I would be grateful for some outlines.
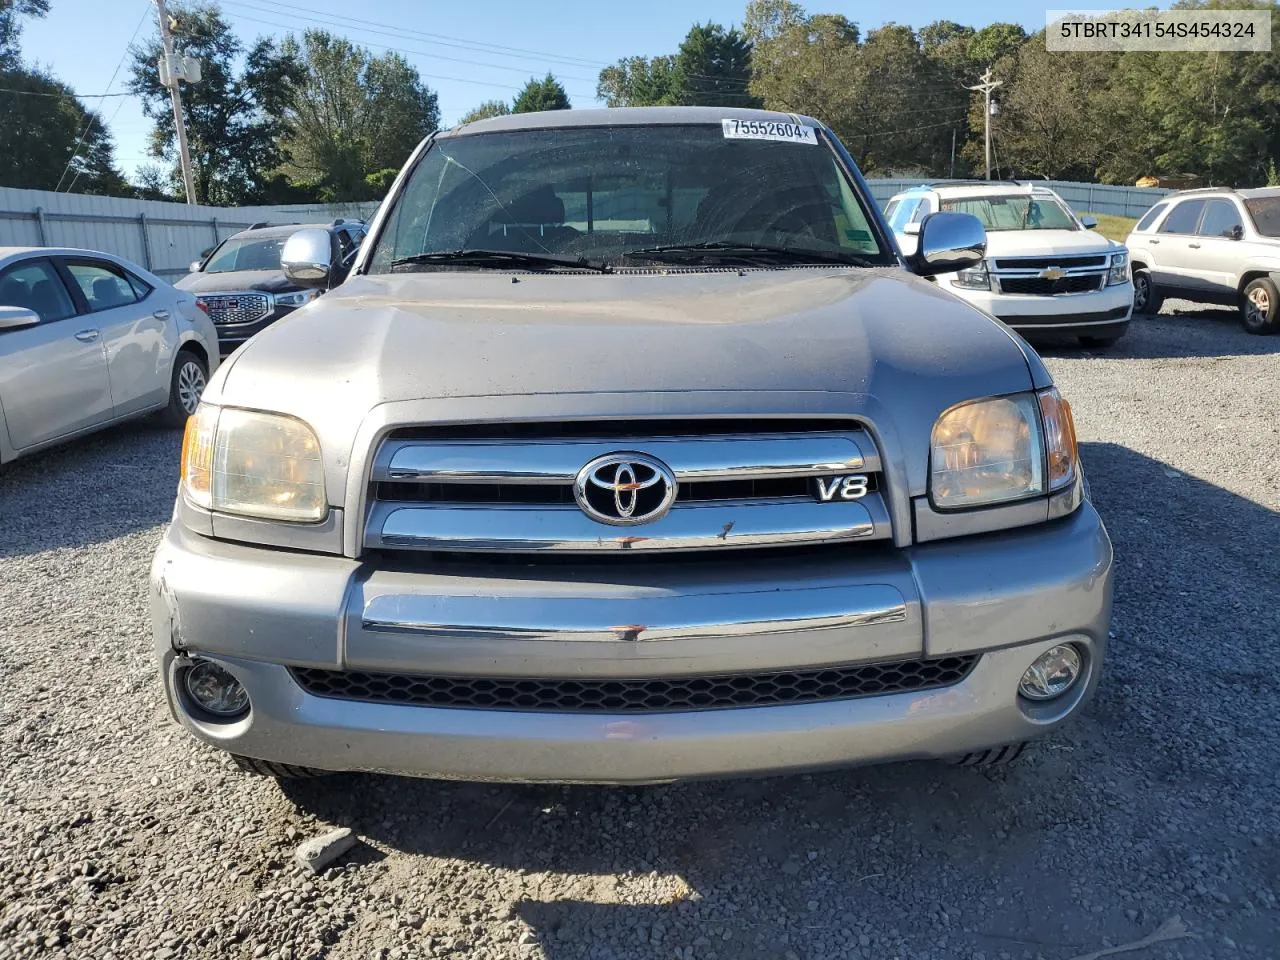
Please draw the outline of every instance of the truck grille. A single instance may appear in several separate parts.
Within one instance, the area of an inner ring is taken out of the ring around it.
[[[575,713],[654,713],[768,706],[832,701],[951,686],[965,678],[979,659],[976,655],[753,674],[655,678],[545,679],[408,675],[336,671],[295,667],[291,673],[302,688],[315,696],[368,702],[469,709]]]
[[[215,325],[228,325],[250,323],[263,319],[271,312],[271,296],[265,293],[200,294],[196,299],[203,307]]]
[[[1096,291],[1101,287],[1102,274],[1088,274],[1063,277],[1055,280],[1037,277],[1001,277],[999,282],[1002,293],[1044,296],[1052,296]]]
[[[1065,256],[1010,258],[1000,258],[995,260],[995,269],[1019,269],[1023,270],[1056,267],[1064,270],[1085,267],[1100,267],[1106,265],[1107,259],[1105,255],[1085,255],[1083,256]]]
[[[889,540],[892,536],[875,443],[862,427],[844,422],[759,420],[495,425],[491,427],[410,428],[393,433],[375,453],[364,544],[372,550],[561,554],[595,554],[792,547],[856,540]],[[598,518],[615,501],[613,491],[576,487],[588,464],[608,456],[635,457],[642,481],[653,478],[645,459],[654,460],[668,471],[660,490],[675,485],[665,509],[649,487],[636,493],[637,520],[611,523]],[[579,504],[596,507],[596,517]]]

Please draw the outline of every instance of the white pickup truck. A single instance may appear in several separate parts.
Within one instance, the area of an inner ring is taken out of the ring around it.
[[[929,215],[938,211],[969,213],[982,221],[988,237],[985,261],[972,268],[938,279],[939,285],[1011,326],[1026,337],[1040,333],[1075,334],[1085,346],[1110,346],[1126,333],[1132,310],[1133,290],[1126,248],[1092,231],[1097,222],[1092,217],[1078,218],[1058,195],[1048,188],[1013,182],[983,181],[971,184],[937,184],[913,188],[891,198],[884,211],[904,255],[914,253],[921,223]]]

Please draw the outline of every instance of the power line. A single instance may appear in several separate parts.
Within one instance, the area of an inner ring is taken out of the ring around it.
[[[61,99],[96,99],[121,98],[133,96],[133,94],[126,92],[98,94],[82,94],[73,92],[59,93],[53,93],[38,91],[23,90],[12,88],[0,87],[0,93],[8,93],[20,95]]]
[[[419,71],[419,76],[429,79],[442,80],[461,83],[465,83],[500,89],[518,91],[524,87],[514,85],[447,75],[427,73]],[[418,56],[432,57],[436,55],[421,51],[365,41],[361,41],[364,45],[387,51]],[[283,24],[239,14],[240,19],[291,30],[297,25]],[[572,95],[576,98],[594,100],[594,93],[587,95],[575,91]]]
[[[289,13],[308,13],[336,20],[343,20],[362,28],[366,25],[392,30],[394,36],[412,36],[422,38],[431,44],[492,53],[498,55],[565,63],[574,63],[585,66],[600,67],[607,66],[604,62],[565,55],[550,55],[526,48],[513,47],[406,28],[399,24],[388,24],[319,11],[312,8],[270,0],[259,1]]]
[[[87,136],[98,118],[96,113],[90,112],[89,120],[80,136],[70,157],[55,187],[55,192],[59,191],[63,181],[77,158]],[[139,31],[146,17],[147,10],[150,6],[150,2],[139,19],[134,31],[124,50],[106,87],[106,91],[109,93],[130,51],[131,46]],[[78,172],[76,178],[73,178],[73,185],[78,176]]]
[[[475,60],[435,53],[427,53],[423,51],[405,51],[439,60],[467,64],[478,67],[527,74],[531,72],[529,68],[516,66],[480,62]],[[299,17],[298,19],[329,27],[337,27],[347,31],[362,32],[393,37],[404,37],[405,31],[386,31],[363,26],[357,27],[313,17]],[[228,6],[241,7],[276,15],[283,15],[281,12],[267,9],[236,0],[222,0]],[[590,83],[594,83],[597,78],[592,78],[563,74],[564,79]],[[238,14],[244,19],[254,19],[243,14]]]

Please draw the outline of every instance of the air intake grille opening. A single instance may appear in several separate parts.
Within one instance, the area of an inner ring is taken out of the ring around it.
[[[755,674],[652,678],[562,679],[468,677],[368,673],[296,668],[291,673],[306,692],[322,697],[369,702],[471,709],[569,713],[654,713],[766,706],[840,700],[951,686],[965,678],[980,658],[974,655]]]

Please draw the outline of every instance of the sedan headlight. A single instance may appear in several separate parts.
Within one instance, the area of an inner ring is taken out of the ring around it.
[[[954,274],[952,281],[954,286],[970,289],[976,289],[991,290],[989,271],[984,261],[971,268],[959,271]]]
[[[281,306],[298,307],[305,305],[318,297],[322,291],[316,289],[310,289],[289,293],[275,294],[274,299],[276,304]]]
[[[287,416],[202,404],[188,421],[183,443],[181,483],[184,494],[194,504],[215,511],[265,519],[312,523],[324,519],[328,510],[320,446],[312,429],[300,420]]]
[[[1129,261],[1127,251],[1122,251],[1111,255],[1109,270],[1107,276],[1107,285],[1121,284],[1129,280]]]
[[[959,509],[999,504],[1045,495],[1067,487],[1077,478],[1078,466],[1075,434],[1069,406],[1053,387],[1039,392],[973,401],[950,408],[937,419],[932,432],[930,494],[936,508]]]

